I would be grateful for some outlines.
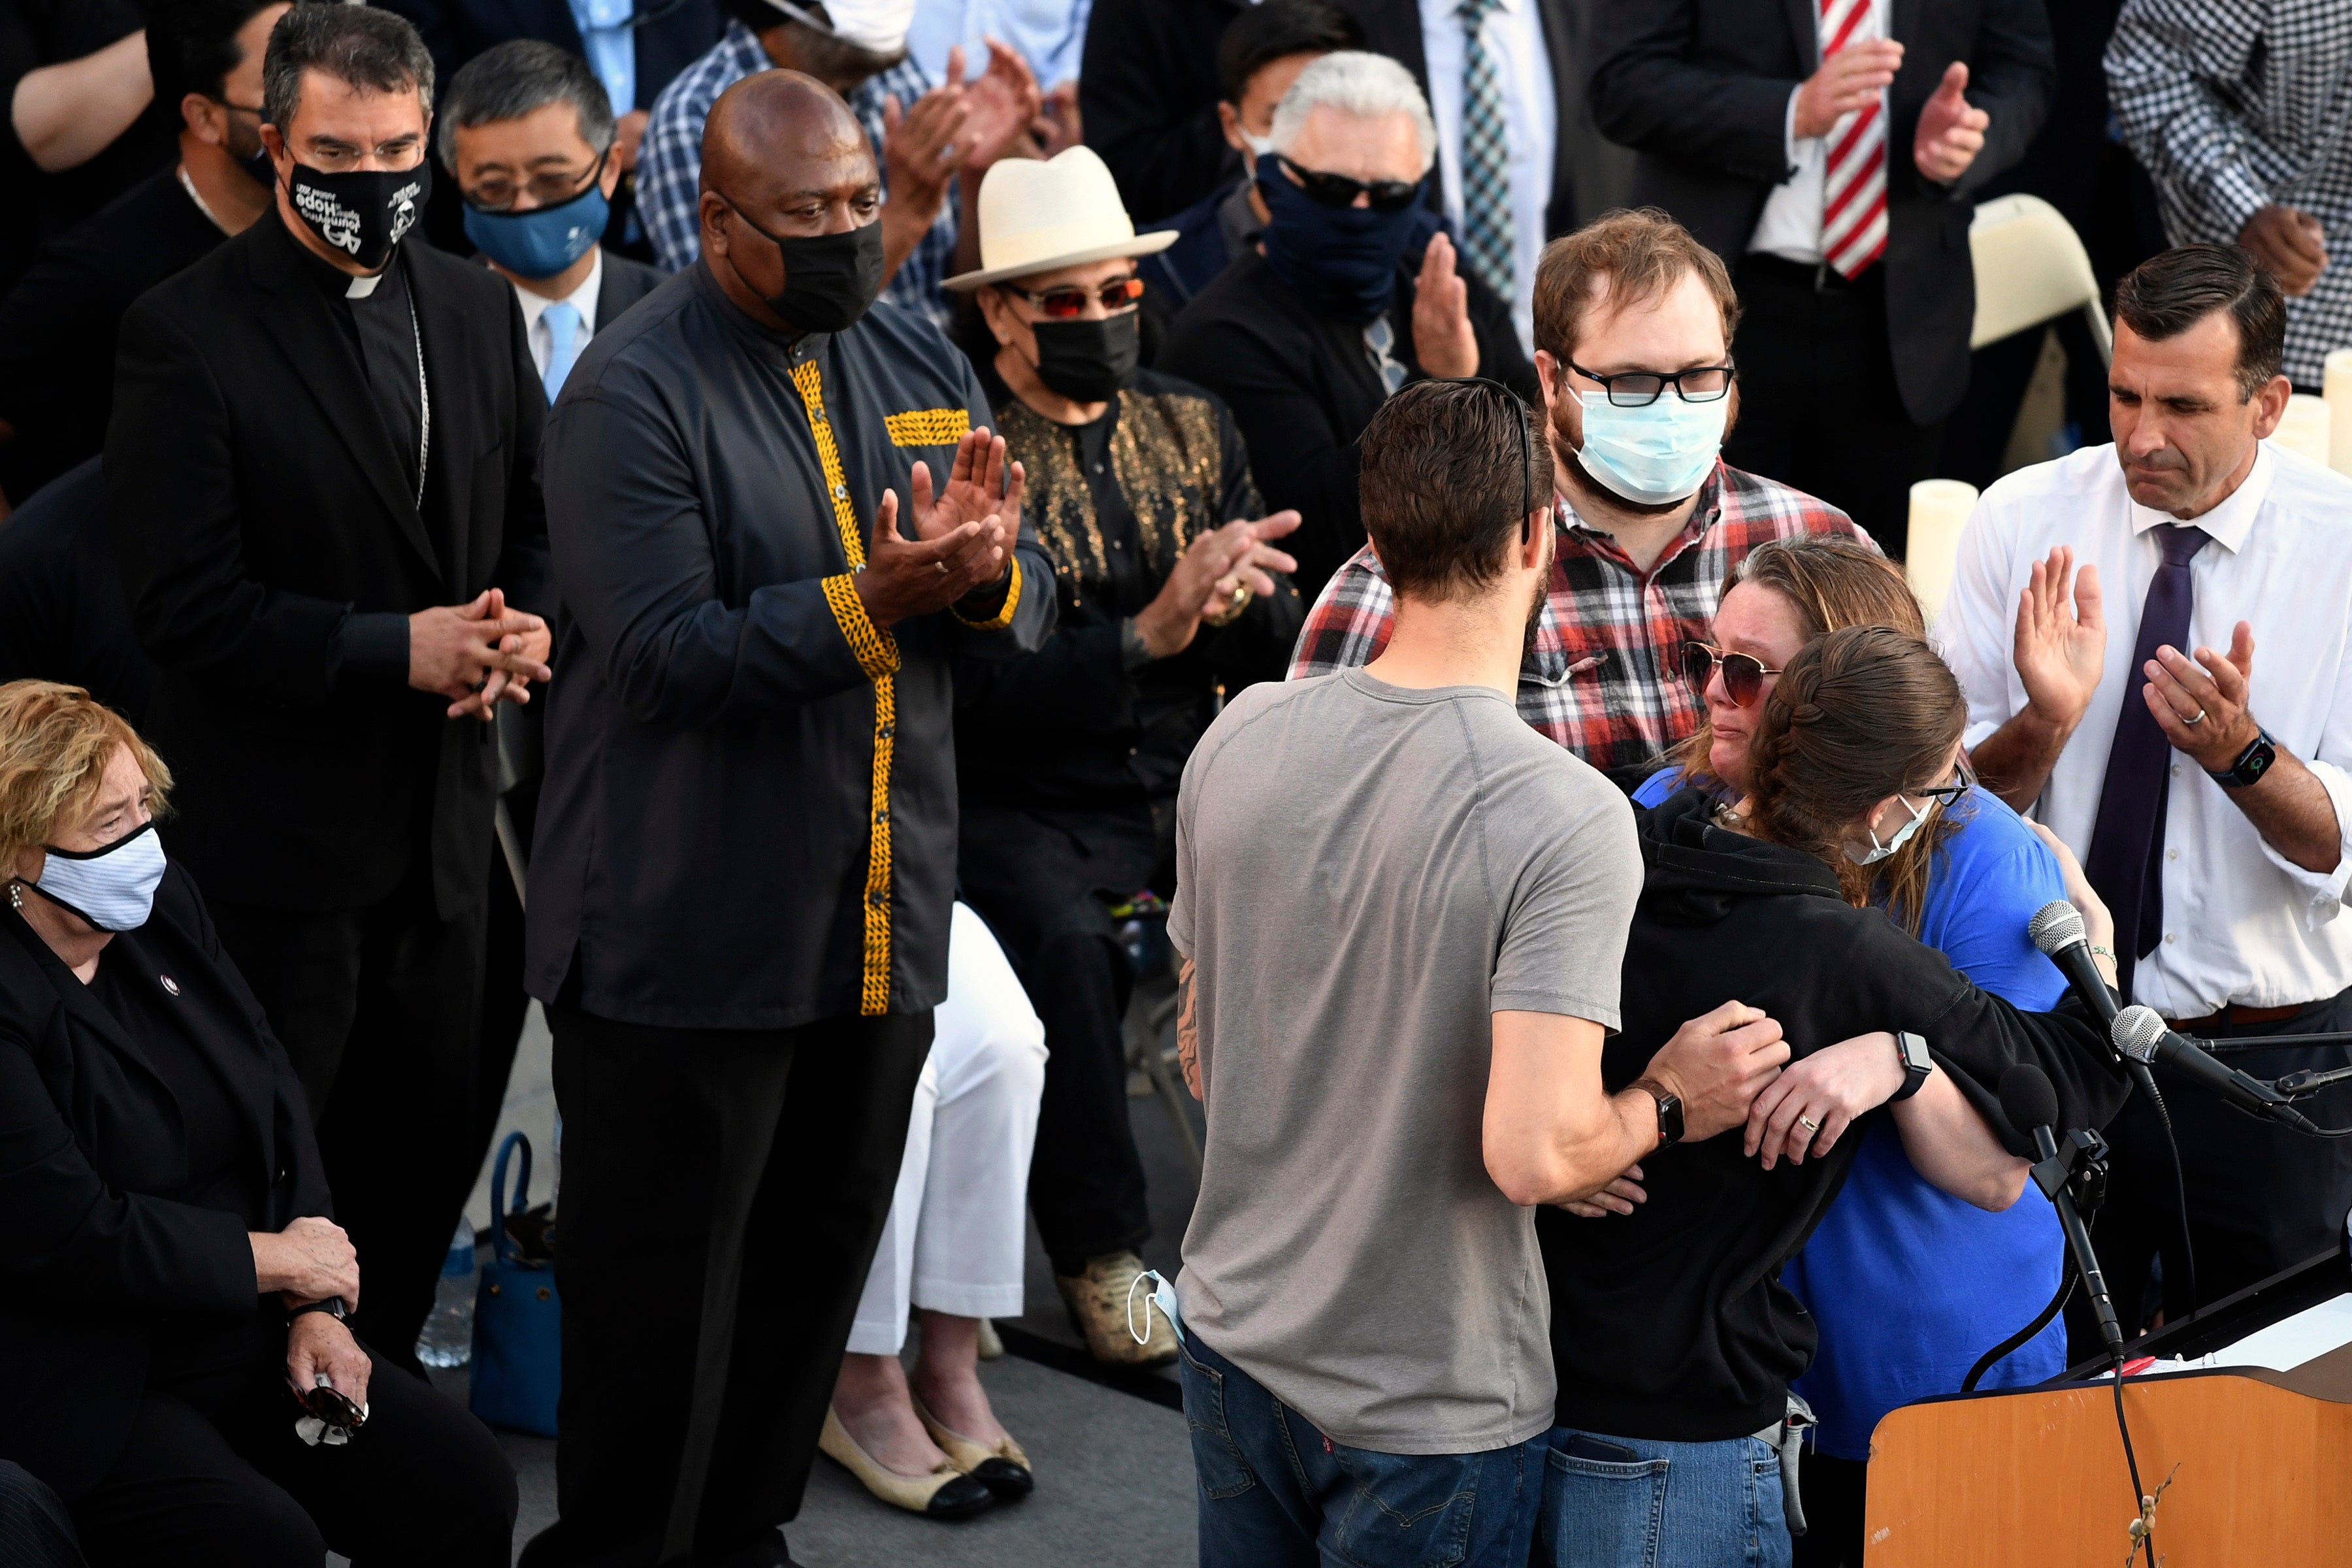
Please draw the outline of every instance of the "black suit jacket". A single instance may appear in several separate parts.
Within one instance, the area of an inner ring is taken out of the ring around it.
[[[1622,10],[1647,0],[1536,0],[1554,90],[1557,131],[1552,183],[1545,216],[1546,236],[1557,237],[1587,224],[1605,211],[1626,204],[1632,187],[1633,161],[1625,151],[1606,142],[1596,130],[1585,90],[1592,62],[1592,28],[1595,10],[1613,6]],[[1419,0],[1334,0],[1363,25],[1370,50],[1390,56],[1407,66],[1427,96],[1429,80]],[[1431,184],[1433,205],[1440,205],[1437,179]]]
[[[667,275],[656,268],[606,250],[603,262],[604,272],[591,331],[601,331],[617,319],[621,313],[666,281]]]
[[[1251,469],[1269,510],[1297,508],[1303,521],[1282,547],[1299,562],[1292,581],[1310,605],[1330,575],[1366,542],[1359,507],[1360,437],[1387,395],[1363,346],[1361,327],[1316,315],[1255,251],[1239,258],[1198,295],[1177,318],[1155,368],[1208,389],[1224,399],[1248,446]],[[1531,405],[1541,408],[1541,387],[1516,334],[1507,305],[1465,271],[1468,311],[1480,351],[1479,374],[1507,384]],[[1423,375],[1412,348],[1411,319],[1421,247],[1402,261],[1389,319],[1395,337],[1394,356],[1416,379]]]
[[[2019,158],[2042,124],[2056,78],[2043,0],[1892,0],[1892,35],[1906,50],[1889,98],[1885,290],[1895,376],[1910,418],[1924,425],[1945,417],[1966,392],[1975,291],[1968,234],[1975,194]],[[1635,199],[1663,207],[1729,261],[1744,255],[1770,191],[1787,177],[1786,117],[1790,93],[1819,67],[1817,9],[1811,0],[1651,0],[1604,5],[1597,15],[1592,105],[1601,133],[1639,152]],[[1990,114],[1985,145],[1957,184],[1942,187],[1921,177],[1909,154],[1921,110],[1953,60],[1969,64],[1969,101]]]
[[[582,55],[585,47],[567,0],[380,0],[386,7],[414,23],[434,58],[437,79],[446,86],[458,68],[492,46],[517,38],[539,39]],[[661,89],[719,39],[726,20],[718,0],[636,0],[635,14],[653,18],[635,29],[635,103],[613,106],[616,114],[650,108]]]
[[[46,244],[0,306],[0,418],[14,427],[14,437],[0,446],[0,488],[18,506],[55,478],[102,450],[110,410],[114,343],[121,317],[138,296],[226,242],[224,234],[191,200],[172,166],[134,185],[98,213]]]
[[[78,684],[137,725],[142,725],[156,673],[139,647],[108,545],[101,458],[93,457],[43,488],[0,523],[0,684],[26,678]]]
[[[185,1181],[190,1131],[157,1063],[157,1053],[190,1050],[189,1038],[136,1039],[16,914],[0,906],[0,1458],[15,1459],[70,1499],[100,1479],[120,1450],[146,1379],[152,1336],[166,1319],[229,1323],[279,1306],[258,1296],[244,1216],[166,1197]],[[114,937],[100,958],[142,985],[176,987],[164,993],[242,1116],[240,1136],[268,1192],[267,1225],[276,1230],[302,1215],[332,1216],[331,1198],[300,1085],[255,998],[221,947],[194,880],[175,864],[167,868],[147,924]]]
[[[403,246],[431,395],[430,447],[423,510],[367,389],[361,362],[313,273],[318,265],[272,215],[137,301],[123,320],[107,468],[110,538],[139,638],[160,669],[147,733],[178,774],[174,850],[218,898],[294,912],[356,908],[390,893],[421,851],[430,854],[434,893],[445,917],[472,905],[486,889],[496,773],[491,726],[444,718],[446,700],[406,688],[405,655],[356,660],[344,622],[467,602],[496,584],[518,605],[545,613],[550,573],[536,460],[546,405],[510,286],[484,267],[416,245]]]

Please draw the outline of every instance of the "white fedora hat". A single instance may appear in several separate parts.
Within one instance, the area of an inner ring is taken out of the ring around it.
[[[1081,144],[1047,160],[1004,158],[991,166],[982,182],[978,203],[982,268],[944,280],[943,288],[959,290],[1087,262],[1149,255],[1163,250],[1179,237],[1174,229],[1137,235],[1109,171],[1096,153]]]

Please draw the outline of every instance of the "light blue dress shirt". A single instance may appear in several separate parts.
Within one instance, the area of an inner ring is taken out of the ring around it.
[[[583,42],[585,58],[607,92],[614,116],[628,114],[636,107],[635,30],[628,26],[635,0],[569,0],[570,11]]]

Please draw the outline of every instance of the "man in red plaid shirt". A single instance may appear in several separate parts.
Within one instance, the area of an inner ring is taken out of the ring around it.
[[[1739,307],[1724,263],[1664,215],[1647,210],[1612,215],[1548,247],[1539,267],[1533,297],[1538,360],[1560,486],[1556,563],[1521,670],[1517,710],[1534,727],[1602,771],[1644,764],[1694,731],[1704,704],[1679,674],[1682,644],[1706,640],[1727,572],[1765,541],[1815,531],[1868,537],[1841,511],[1801,491],[1723,464],[1716,452],[1738,407],[1728,350]],[[1392,622],[1392,593],[1369,545],[1334,574],[1310,612],[1294,653],[1291,679],[1365,665],[1385,647]]]

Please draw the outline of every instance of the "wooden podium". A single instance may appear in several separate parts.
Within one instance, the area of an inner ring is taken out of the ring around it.
[[[2135,1510],[2110,1380],[2084,1381],[2079,1367],[2041,1387],[1929,1400],[1891,1411],[1873,1434],[1865,1515],[1867,1568],[2124,1567]],[[2281,1370],[2244,1365],[2156,1372],[2126,1380],[2123,1396],[2143,1484],[2151,1490],[2172,1478],[2156,1513],[2155,1545],[2170,1568],[2242,1563],[2281,1568],[2352,1561],[2352,1342]],[[2341,1250],[2280,1275],[2132,1344],[2132,1355],[2228,1360],[2235,1348],[2292,1361],[2298,1351],[2279,1352],[2281,1333],[2332,1337],[2352,1316],[2352,1270]]]

